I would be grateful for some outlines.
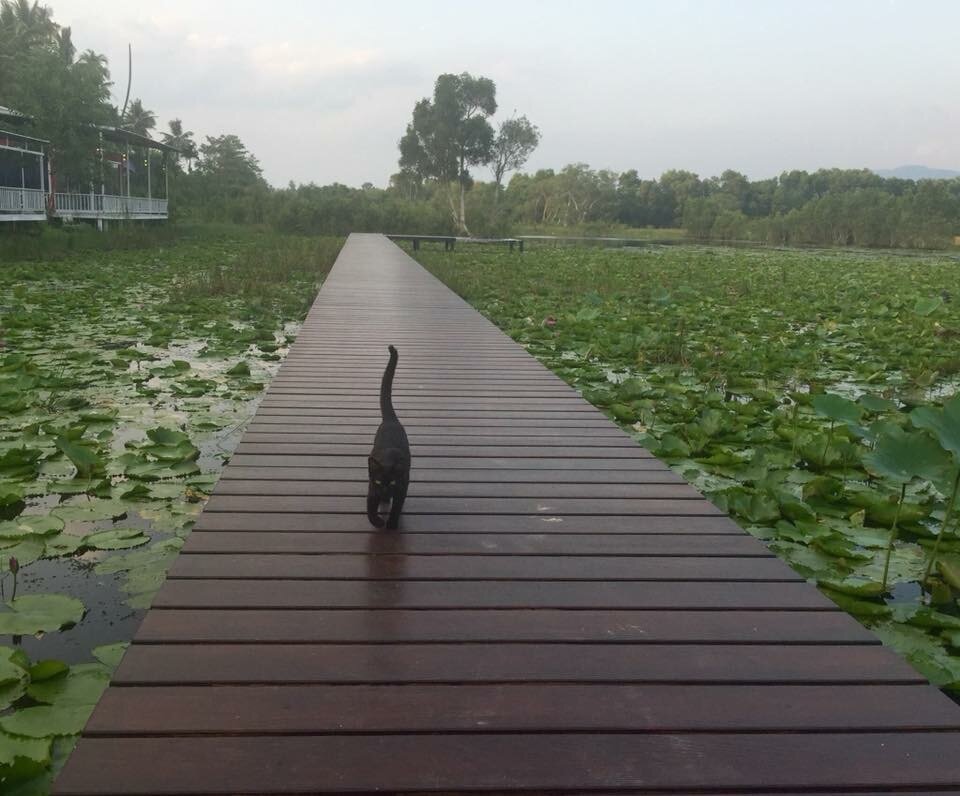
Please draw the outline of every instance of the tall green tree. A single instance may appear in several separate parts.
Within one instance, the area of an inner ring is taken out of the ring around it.
[[[175,169],[179,169],[180,159],[182,158],[187,161],[188,169],[199,154],[193,136],[193,131],[183,129],[183,122],[178,118],[168,121],[169,132],[162,132],[161,136],[164,143],[178,150],[173,162]]]
[[[97,173],[97,126],[115,121],[115,111],[109,101],[110,78],[105,57],[88,50],[77,57],[69,28],[61,28],[54,22],[49,8],[26,0],[0,0],[0,104],[21,111],[31,118],[31,133],[52,141],[49,151],[59,189],[86,189]]]
[[[130,102],[122,120],[122,126],[126,129],[143,136],[149,136],[150,132],[156,127],[156,116],[154,112],[145,108],[140,98],[136,98]]]
[[[522,167],[539,144],[541,136],[539,129],[528,120],[526,115],[506,120],[500,124],[492,146],[491,168],[493,172],[496,189],[493,199],[498,200],[505,174],[509,171],[513,171]]]
[[[422,178],[433,178],[447,188],[451,213],[458,230],[469,235],[466,219],[465,195],[472,182],[469,167],[490,163],[495,132],[488,119],[497,109],[495,83],[488,78],[475,77],[465,72],[459,75],[443,74],[437,78],[432,99],[426,97],[415,104],[412,119],[399,143],[401,170],[410,170]]]

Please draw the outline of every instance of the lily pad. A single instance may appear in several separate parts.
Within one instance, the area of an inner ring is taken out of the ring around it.
[[[814,409],[817,413],[832,420],[847,423],[858,423],[864,411],[857,403],[834,394],[815,395],[811,402]]]
[[[0,613],[0,634],[11,635],[31,635],[39,633],[56,631],[75,624],[81,620],[85,612],[85,608],[80,600],[61,594],[22,595],[11,602],[5,603]]]
[[[944,449],[929,434],[917,432],[913,433],[891,428],[878,439],[875,449],[863,457],[864,464],[871,473],[887,478],[898,484],[905,484],[916,478],[931,478],[936,477],[951,464]]]
[[[126,650],[129,646],[129,642],[119,642],[114,644],[102,645],[93,649],[92,652],[93,656],[111,670],[115,669],[119,664]]]
[[[32,683],[37,683],[55,678],[65,674],[69,671],[69,667],[61,661],[52,659],[40,661],[30,667],[29,674]]]
[[[103,550],[116,550],[134,548],[148,543],[151,539],[138,529],[119,529],[115,528],[90,534],[83,539],[83,545],[89,548]]]
[[[57,448],[65,454],[76,467],[78,476],[82,478],[92,477],[96,473],[102,473],[104,469],[104,460],[93,445],[89,443],[85,444],[62,437],[58,437],[55,441]]]
[[[27,538],[10,547],[0,550],[0,573],[8,573],[11,559],[15,557],[19,565],[23,567],[41,558],[45,552],[45,543],[39,539]]]
[[[47,765],[50,761],[51,739],[41,737],[37,738],[21,737],[15,736],[5,732],[0,732],[0,766],[12,766],[16,758],[25,759],[41,765]]]
[[[226,375],[236,377],[243,377],[250,376],[251,372],[249,364],[245,361],[241,361],[226,371]]]
[[[0,728],[13,735],[47,740],[51,736],[66,736],[80,734],[92,710],[92,705],[72,705],[46,705],[24,708],[9,716],[0,717]]]
[[[128,506],[120,500],[104,500],[96,499],[85,502],[61,506],[50,512],[56,517],[67,522],[75,521],[88,522],[111,519],[121,516],[128,512]]]
[[[920,407],[912,411],[910,415],[911,422],[919,428],[925,429],[933,433],[943,448],[951,452],[954,456],[956,461],[960,464],[960,393],[945,403],[942,409],[931,407]]]
[[[33,536],[44,537],[56,534],[64,528],[64,522],[61,518],[51,515],[22,515],[15,520],[0,522],[0,540],[7,539],[18,539]]]
[[[109,684],[110,678],[109,670],[101,664],[81,664],[71,667],[66,675],[30,684],[27,692],[31,698],[38,702],[53,705],[69,705],[93,707]]]

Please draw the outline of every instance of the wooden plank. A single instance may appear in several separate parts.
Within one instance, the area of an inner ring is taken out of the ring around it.
[[[325,581],[212,579],[168,580],[154,598],[153,606],[171,608],[375,608],[549,608],[735,609],[836,610],[834,604],[804,582],[790,583],[648,582],[500,581],[494,589],[488,581]]]
[[[487,427],[430,425],[428,420],[417,424],[405,423],[408,432],[413,431],[421,438],[434,444],[449,444],[453,439],[460,440],[454,444],[469,444],[476,437],[488,438],[492,436],[502,444],[535,444],[561,436],[568,440],[591,439],[604,446],[610,441],[615,440],[622,444],[635,444],[620,433],[618,429],[598,425],[585,428],[579,425],[571,428],[543,427],[537,426],[504,428],[498,429]],[[319,418],[308,418],[293,422],[258,422],[248,425],[246,434],[250,436],[262,434],[285,435],[299,435],[310,434],[322,437],[310,441],[358,442],[371,441],[379,422],[376,418],[354,423],[330,424]]]
[[[275,531],[267,534],[244,532],[194,530],[186,540],[182,553],[298,553],[307,554],[401,552],[409,555],[560,556],[592,556],[601,555],[627,557],[650,556],[716,556],[769,557],[773,555],[761,541],[742,534],[665,535],[587,534],[499,534],[405,533],[392,536],[376,533],[327,532],[323,533]]]
[[[467,446],[431,445],[413,442],[410,447],[412,457],[416,460],[428,460],[432,457],[474,458],[479,456],[502,458],[521,458],[526,457],[540,459],[572,458],[576,460],[588,460],[592,458],[602,458],[606,460],[649,460],[652,455],[638,447],[587,446],[565,445],[504,445],[473,443]],[[371,447],[371,441],[346,444],[288,441],[264,443],[241,441],[236,450],[237,455],[265,454],[287,456],[350,456],[365,461]]]
[[[689,789],[743,792],[763,788],[825,789],[842,782],[872,793],[878,788],[956,788],[960,779],[959,732],[880,733],[821,733],[704,734],[488,734],[323,736],[89,738],[82,740],[75,764],[67,767],[58,783],[59,794],[156,793],[160,781],[166,793],[194,792],[199,781],[214,793],[275,792],[281,775],[285,790],[305,792],[390,791],[448,792],[468,789],[565,791],[645,789],[649,791]],[[109,783],[104,782],[104,770],[110,770]]]
[[[667,534],[672,535],[699,534],[704,532],[740,535],[744,533],[727,516],[717,515],[676,517],[672,516],[557,516],[506,515],[496,516],[445,515],[414,515],[402,517],[403,532],[482,533],[516,533],[533,532],[542,534],[569,533]],[[371,527],[364,514],[328,514],[248,512],[205,512],[197,521],[197,529],[261,532],[267,531],[354,532],[370,533]]]
[[[538,457],[506,456],[458,456],[436,455],[426,456],[421,453],[414,462],[414,473],[419,467],[442,468],[492,469],[499,471],[505,469],[524,470],[538,469],[551,470],[575,470],[579,472],[584,469],[605,470],[664,470],[664,463],[652,458],[613,459],[609,458],[559,458],[547,455]],[[369,448],[361,454],[357,452],[353,455],[317,455],[245,453],[237,453],[230,460],[232,464],[256,467],[280,466],[287,467],[326,467],[359,466],[366,462]]]
[[[546,498],[539,500],[531,498],[436,498],[411,495],[404,504],[404,516],[409,517],[420,514],[518,515],[559,514],[570,516],[581,514],[590,515],[680,515],[693,516],[716,515],[721,513],[714,505],[705,501],[679,498],[652,498],[624,499],[608,498],[586,499]],[[355,497],[344,497],[332,495],[290,497],[269,495],[240,495],[215,493],[204,506],[207,512],[229,511],[233,512],[244,511],[331,513],[355,513],[364,508],[364,501]]]
[[[449,446],[476,448],[484,448],[493,446],[556,447],[570,447],[570,436],[557,437],[555,429],[551,434],[533,435],[487,435],[479,434],[461,435],[418,433],[417,438],[419,445],[432,447]],[[284,445],[362,445],[370,449],[376,428],[374,425],[368,433],[346,434],[317,433],[302,427],[297,431],[288,431],[284,433],[272,433],[248,429],[244,436],[245,443]],[[584,435],[585,439],[591,439],[590,448],[617,448],[636,449],[636,443],[626,436],[612,437],[595,437]]]
[[[626,484],[680,484],[685,483],[679,475],[663,466],[623,471],[576,469],[497,470],[492,468],[437,468],[415,465],[416,482],[455,483],[465,486],[477,484],[538,484],[547,487],[556,484],[598,484],[608,486]],[[236,464],[235,461],[224,471],[218,485],[232,480],[281,481],[311,481],[326,482],[367,480],[367,467],[345,463],[339,467],[294,467],[276,466],[252,467]]]
[[[363,683],[568,682],[778,684],[790,683],[851,684],[924,683],[922,676],[884,647],[872,645],[833,646],[695,645],[605,644],[428,644],[404,645],[256,644],[184,645],[134,644],[128,649],[113,679],[116,683],[130,685],[232,683]]]
[[[543,427],[550,427],[572,421],[574,425],[594,423],[599,424],[607,419],[603,414],[578,411],[552,411],[548,418],[529,408],[525,409],[495,408],[476,410],[454,406],[406,408],[403,414],[403,423],[419,419],[428,419],[432,421],[450,420],[475,422],[479,425],[492,423],[499,420],[520,420],[529,423],[537,423]],[[337,418],[378,418],[375,405],[357,406],[342,403],[338,406],[322,407],[261,405],[256,416],[258,420],[268,417],[320,417],[332,422]]]
[[[566,484],[544,483],[540,484],[484,482],[478,483],[432,482],[419,478],[409,486],[408,497],[453,498],[518,498],[539,499],[538,503],[548,499],[562,498],[566,500],[617,499],[639,500],[660,499],[702,500],[702,496],[686,483],[680,483]],[[349,480],[292,480],[228,479],[217,483],[215,491],[217,495],[333,496],[365,498],[368,487],[366,479]]]
[[[803,581],[802,577],[776,558],[668,557],[570,556],[419,556],[407,553],[378,553],[375,547],[366,553],[313,555],[276,553],[264,554],[212,554],[190,553],[179,556],[169,571],[169,578],[313,579],[346,580],[569,580],[592,581],[721,581],[784,582]]]
[[[242,735],[439,732],[528,732],[532,731],[671,732],[736,731],[740,732],[913,730],[959,729],[958,712],[942,700],[937,690],[927,685],[847,686],[659,685],[559,684],[431,685],[305,685],[178,687],[126,687],[109,690],[86,727],[86,735]]]
[[[284,610],[186,609],[170,610],[154,607],[143,620],[137,638],[144,643],[255,643],[430,643],[434,642],[483,643],[543,643],[680,644],[879,645],[878,638],[840,611],[811,612],[807,611],[625,610],[458,610]],[[829,656],[832,651],[811,649],[810,656]]]

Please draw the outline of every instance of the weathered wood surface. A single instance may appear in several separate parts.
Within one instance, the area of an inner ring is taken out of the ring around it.
[[[519,791],[657,793],[960,793],[960,709],[632,440],[381,235],[353,235],[341,254],[294,345],[55,787],[62,794],[112,794]],[[366,454],[378,421],[377,392],[389,342],[401,351],[394,401],[414,444],[413,485],[400,532],[374,532],[363,515]]]

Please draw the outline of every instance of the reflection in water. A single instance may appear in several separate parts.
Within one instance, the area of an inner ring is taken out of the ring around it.
[[[366,670],[373,681],[389,681],[397,679],[396,662],[388,643],[402,640],[403,613],[394,609],[404,603],[407,560],[405,552],[405,535],[395,530],[380,530],[369,533],[366,560],[367,616],[367,640],[372,643],[367,648],[368,659]]]

